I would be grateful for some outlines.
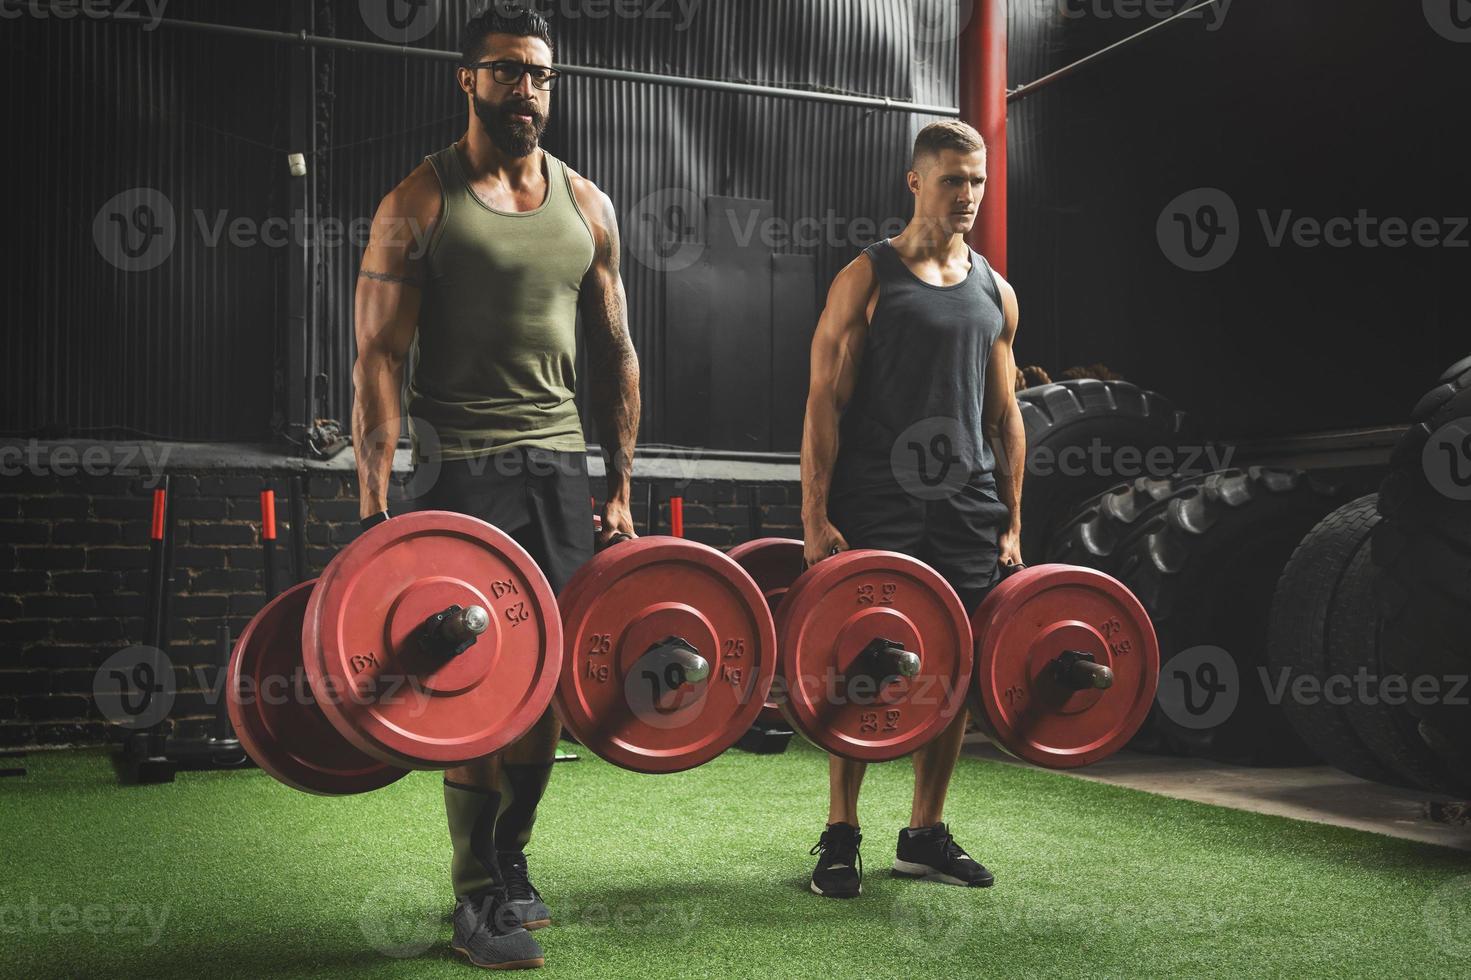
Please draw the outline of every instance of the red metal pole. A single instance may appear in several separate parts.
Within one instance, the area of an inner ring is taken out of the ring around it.
[[[1007,0],[974,0],[974,9],[960,39],[960,117],[976,128],[985,139],[988,147],[987,191],[975,226],[969,240],[972,247],[983,255],[998,272],[1005,277],[1007,268],[1007,144],[1006,136],[1007,86]],[[968,5],[961,3],[962,13]]]

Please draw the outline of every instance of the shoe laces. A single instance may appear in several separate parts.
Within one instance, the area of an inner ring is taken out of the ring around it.
[[[808,852],[812,855],[821,855],[824,861],[831,865],[845,863],[856,868],[860,883],[863,875],[863,868],[860,847],[862,839],[861,833],[848,829],[835,830],[829,829],[823,832],[818,841]]]
[[[504,887],[492,887],[467,898],[478,922],[493,934],[497,935],[514,930],[517,926],[513,916],[505,909],[506,893]]]
[[[950,861],[955,861],[968,856],[964,850],[955,840],[953,834],[949,831],[948,826],[942,823],[938,825],[935,832],[943,855]]]
[[[501,870],[504,881],[506,899],[513,902],[537,900],[540,895],[530,881],[527,860],[523,857],[502,862]]]

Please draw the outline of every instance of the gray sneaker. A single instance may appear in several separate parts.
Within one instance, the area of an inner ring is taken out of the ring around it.
[[[516,924],[504,906],[504,893],[496,888],[479,894],[458,899],[453,918],[454,926],[452,949],[466,957],[473,966],[489,969],[525,969],[538,968],[544,966],[544,951],[528,931]]]
[[[507,919],[528,930],[539,929],[551,925],[551,913],[538,891],[530,881],[526,855],[518,852],[501,852],[498,856],[498,865],[506,886],[505,912]]]

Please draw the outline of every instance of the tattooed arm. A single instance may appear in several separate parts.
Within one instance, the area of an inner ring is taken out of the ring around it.
[[[368,247],[364,253],[357,285],[355,307],[356,362],[353,370],[354,392],[352,424],[360,493],[360,516],[366,517],[386,510],[395,448],[400,435],[405,362],[418,325],[424,267],[423,252],[442,207],[439,182],[427,161],[383,199],[373,220]]]
[[[625,290],[620,275],[621,247],[617,216],[610,199],[588,180],[573,174],[573,188],[579,206],[592,227],[596,248],[594,261],[582,285],[579,306],[589,358],[589,393],[590,405],[606,465],[608,498],[604,518],[604,541],[619,533],[634,535],[630,506],[633,463],[641,414],[640,367],[628,330]]]

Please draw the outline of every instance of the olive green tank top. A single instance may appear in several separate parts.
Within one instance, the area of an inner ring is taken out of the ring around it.
[[[571,452],[587,452],[575,398],[576,323],[579,291],[594,258],[595,243],[590,226],[575,201],[566,165],[544,152],[548,191],[541,207],[525,213],[503,212],[487,206],[472,190],[457,148],[452,145],[427,157],[441,181],[443,211],[426,253],[427,272],[417,333],[410,352],[405,401],[416,458],[467,459],[524,447]]]

